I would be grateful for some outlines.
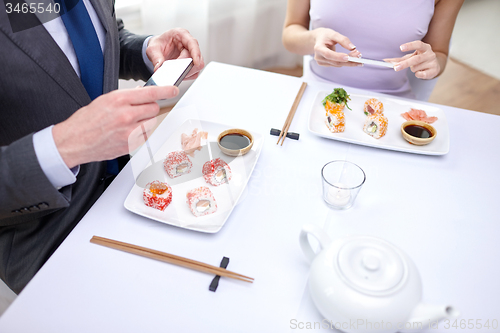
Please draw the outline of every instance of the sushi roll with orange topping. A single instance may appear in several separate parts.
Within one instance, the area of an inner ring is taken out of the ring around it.
[[[231,180],[232,176],[231,170],[227,163],[220,158],[216,158],[216,159],[209,161],[205,163],[202,170],[203,176],[206,182],[214,186],[218,186],[227,183]]]
[[[202,216],[216,212],[217,208],[217,204],[213,195],[213,194],[208,187],[200,187],[191,190],[186,194],[187,200],[188,205],[192,213],[197,217]]]
[[[327,100],[325,103],[324,108],[325,106],[326,115],[337,112],[341,112],[343,111],[345,107],[345,103],[343,102],[339,104],[335,103],[332,102]]]
[[[344,132],[345,128],[345,116],[344,112],[340,111],[338,112],[330,113],[326,115],[325,123],[330,131],[330,132],[335,133],[337,133]]]
[[[369,115],[366,119],[364,124],[363,131],[374,138],[378,139],[386,134],[388,125],[388,121],[386,117],[382,114],[376,114],[372,115]]]
[[[347,93],[343,88],[335,88],[332,93],[328,95],[323,99],[322,103],[325,108],[327,117],[329,113],[342,111],[346,105],[348,109],[350,109],[347,104],[350,99],[350,97]]]
[[[335,133],[344,132],[345,128],[345,116],[343,111],[346,106],[350,109],[347,104],[350,99],[350,97],[347,93],[343,88],[335,88],[332,93],[328,95],[323,99],[322,103],[325,108],[326,114],[325,123],[328,128],[330,132]]]
[[[172,152],[168,154],[164,162],[164,168],[170,178],[175,178],[180,176],[191,172],[192,163],[187,155],[184,151],[175,151],[177,152]]]
[[[375,98],[371,98],[364,102],[364,111],[365,115],[383,114],[384,109],[383,104],[382,102]]]
[[[143,199],[146,206],[154,208],[159,210],[164,211],[167,206],[171,203],[172,199],[172,190],[170,186],[166,183],[158,181],[154,181],[147,184],[143,192]]]

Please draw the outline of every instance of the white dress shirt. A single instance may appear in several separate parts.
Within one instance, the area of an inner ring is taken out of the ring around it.
[[[76,181],[76,177],[79,171],[79,166],[69,169],[64,162],[55,144],[52,133],[53,125],[34,134],[33,137],[34,150],[41,168],[54,187],[59,188],[72,184]],[[77,74],[80,78],[80,69],[75,51],[69,35],[61,18],[57,18],[42,24],[66,56]],[[97,34],[102,51],[104,52],[105,44],[105,31],[92,5],[89,0],[82,0],[88,12]],[[151,37],[148,37],[144,42],[142,51],[143,60],[152,74],[154,67],[146,54],[147,43]]]

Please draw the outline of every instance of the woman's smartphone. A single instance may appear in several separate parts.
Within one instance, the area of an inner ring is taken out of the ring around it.
[[[371,65],[378,66],[386,67],[390,68],[394,68],[394,64],[392,63],[378,60],[374,60],[365,58],[361,58],[351,57],[349,55],[348,60],[348,61],[353,62]]]
[[[175,86],[179,86],[182,81],[187,75],[193,66],[193,62],[192,58],[185,58],[179,59],[169,60],[165,61],[153,74],[144,86],[168,86],[170,85]]]

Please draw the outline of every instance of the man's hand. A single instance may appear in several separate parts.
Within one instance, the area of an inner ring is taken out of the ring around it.
[[[204,62],[201,53],[198,42],[187,30],[179,28],[172,29],[158,36],[153,37],[149,40],[146,54],[152,62],[154,66],[154,71],[156,71],[163,63],[166,60],[182,58],[192,58],[194,65],[186,78],[187,79],[195,79],[204,66]]]
[[[52,132],[56,146],[67,167],[72,168],[77,165],[95,161],[109,160],[128,153],[138,147],[144,140],[144,135],[140,125],[143,125],[148,135],[156,123],[155,118],[159,112],[159,107],[156,101],[163,99],[172,98],[178,95],[179,91],[177,87],[171,86],[160,87],[156,86],[126,90],[117,90],[101,96],[88,105],[78,110],[67,120],[54,126]]]

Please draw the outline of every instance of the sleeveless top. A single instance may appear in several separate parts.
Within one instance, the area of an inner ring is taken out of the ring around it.
[[[392,58],[401,57],[407,54],[400,51],[400,45],[409,42],[422,39],[426,34],[434,12],[435,0],[310,0],[310,29],[315,29],[321,27],[332,29],[349,38],[364,58],[379,60],[386,58]],[[360,67],[329,67],[319,66],[313,58],[310,63],[310,68],[313,73],[323,79],[344,85],[404,97],[414,98],[406,75],[409,69],[397,72],[390,68],[367,65]],[[350,53],[338,44],[335,46],[337,52]]]

